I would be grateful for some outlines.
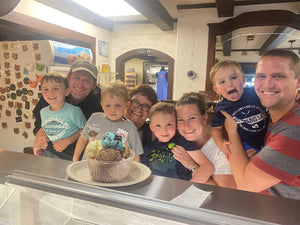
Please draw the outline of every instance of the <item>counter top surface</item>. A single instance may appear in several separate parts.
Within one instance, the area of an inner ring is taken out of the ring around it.
[[[248,192],[226,188],[202,184],[192,183],[187,181],[163,177],[151,175],[146,181],[133,185],[125,187],[111,188],[112,189],[156,199],[169,201],[181,193],[193,184],[197,187],[205,191],[212,191],[211,197],[205,201],[201,208],[207,209],[254,219],[280,224],[297,224],[300,220],[300,201],[284,198]],[[18,170],[62,179],[69,179],[65,170],[71,162],[64,160],[42,157],[10,151],[0,150],[0,182],[4,184],[6,175],[12,174],[14,170]]]

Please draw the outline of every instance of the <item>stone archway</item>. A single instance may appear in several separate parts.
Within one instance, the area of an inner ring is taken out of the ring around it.
[[[124,81],[125,67],[125,63],[129,60],[134,58],[145,57],[149,56],[149,55],[163,59],[168,63],[168,85],[167,98],[168,100],[172,100],[173,96],[173,90],[174,70],[174,59],[168,55],[160,51],[152,49],[136,49],[127,52],[123,54],[116,58],[116,70],[117,74],[116,78],[121,80]]]

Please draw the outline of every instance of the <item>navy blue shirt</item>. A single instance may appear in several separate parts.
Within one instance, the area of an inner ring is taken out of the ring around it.
[[[173,157],[171,150],[174,145],[178,145],[184,147],[188,151],[193,151],[198,149],[194,143],[186,140],[185,138],[179,135],[175,135],[170,141],[166,143],[162,143],[155,139],[152,143],[148,143],[144,148],[144,153],[142,163],[149,167],[152,171],[152,173],[156,175],[174,178],[187,180],[191,180],[191,171],[186,168],[178,161]]]
[[[215,105],[215,113],[212,122],[212,127],[218,127],[224,125],[225,118],[219,110],[224,110],[229,114],[237,121],[238,125],[238,132],[240,136],[242,141],[245,142],[252,147],[259,149],[263,146],[264,142],[264,137],[266,133],[268,122],[268,116],[265,109],[262,105],[258,97],[255,92],[254,87],[249,88],[244,88],[244,92],[239,100],[234,102],[224,99]]]

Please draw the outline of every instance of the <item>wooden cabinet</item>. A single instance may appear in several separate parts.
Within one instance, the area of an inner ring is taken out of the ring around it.
[[[125,84],[128,89],[129,90],[133,89],[136,85],[136,73],[132,72],[126,72],[125,74],[125,78],[124,80]]]

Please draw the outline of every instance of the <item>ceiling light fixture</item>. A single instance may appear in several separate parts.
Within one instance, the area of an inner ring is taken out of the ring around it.
[[[247,55],[247,51],[246,50],[248,42],[248,41],[252,41],[256,38],[255,37],[254,35],[247,35],[246,38],[246,42],[243,52],[242,50],[242,54],[243,56]]]
[[[140,15],[140,13],[123,0],[108,0],[104,1],[96,0],[71,0],[74,2],[98,14],[103,17],[110,17],[123,16]]]
[[[297,40],[290,40],[287,42],[290,42],[290,49],[294,48],[293,47],[293,43]]]

